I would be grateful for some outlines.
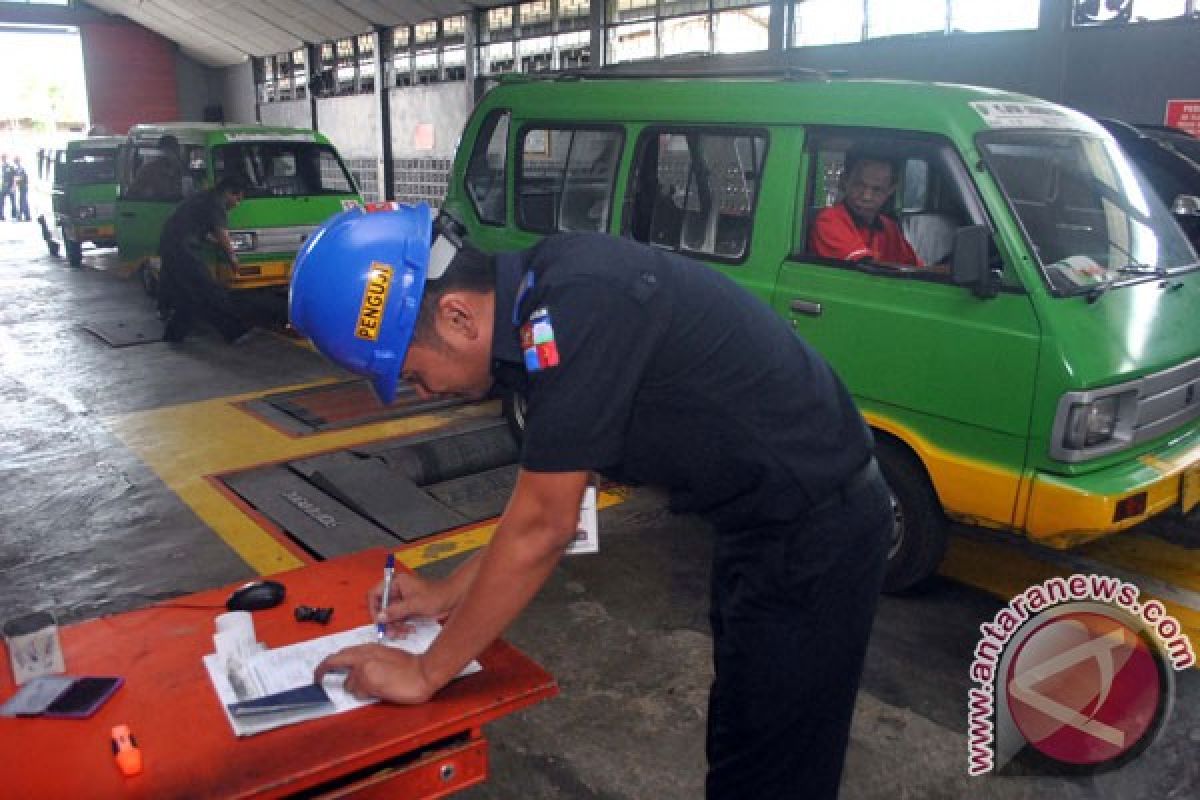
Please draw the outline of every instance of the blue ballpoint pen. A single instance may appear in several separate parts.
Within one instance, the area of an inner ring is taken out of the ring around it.
[[[390,591],[394,572],[395,560],[393,553],[388,553],[385,565],[384,574],[383,589],[381,601],[381,613],[385,612],[388,605],[390,596]],[[377,622],[377,640],[381,641],[385,638],[386,626],[386,622]]]

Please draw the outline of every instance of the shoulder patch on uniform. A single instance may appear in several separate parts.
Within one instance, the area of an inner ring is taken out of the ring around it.
[[[533,373],[558,366],[559,358],[550,314],[547,308],[541,307],[534,311],[520,329],[521,344],[526,372]]]

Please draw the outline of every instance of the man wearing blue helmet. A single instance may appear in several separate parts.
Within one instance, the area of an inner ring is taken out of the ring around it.
[[[622,482],[663,486],[670,491],[672,510],[699,513],[716,529],[711,596],[715,673],[708,712],[708,798],[836,797],[852,713],[893,523],[888,491],[875,465],[870,434],[843,386],[828,366],[766,306],[717,272],[674,253],[595,233],[551,236],[527,251],[486,256],[468,248],[449,253],[440,239],[430,251],[420,212],[401,209],[394,217],[354,214],[330,227],[300,258],[292,290],[292,313],[321,350],[383,385],[401,375],[422,395],[484,396],[496,382],[527,397],[526,423],[515,490],[490,544],[442,581],[399,575],[389,598],[371,597],[380,619],[398,627],[410,616],[447,616],[443,632],[421,657],[373,644],[349,648],[321,662],[316,678],[331,669],[347,669],[347,689],[400,704],[425,702],[506,629],[537,592],[575,534],[581,500],[593,471]]]

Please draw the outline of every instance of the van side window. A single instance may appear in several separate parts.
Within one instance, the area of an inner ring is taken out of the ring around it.
[[[503,225],[506,217],[506,199],[505,194],[507,159],[507,140],[510,116],[509,111],[493,111],[483,122],[467,167],[465,179],[466,190],[482,222],[495,225]]]
[[[929,275],[948,274],[955,233],[958,228],[973,223],[954,172],[955,157],[948,145],[932,140],[839,133],[817,138],[810,154],[811,185],[804,250],[808,256],[875,267],[888,267],[907,272],[920,270]]]
[[[640,143],[634,177],[631,181],[633,197],[629,231],[632,238],[668,249],[733,260],[741,259],[747,252],[767,141],[764,134],[744,132],[654,131],[645,134]]]
[[[183,169],[178,153],[169,152],[152,145],[137,146],[133,156],[133,179],[127,193],[128,199],[154,201],[177,201],[183,197]]]
[[[520,166],[517,179],[517,221],[520,228],[543,233],[562,231],[605,231],[609,225],[616,168],[621,154],[623,135],[619,129],[560,129],[530,128],[522,131],[520,141]]]

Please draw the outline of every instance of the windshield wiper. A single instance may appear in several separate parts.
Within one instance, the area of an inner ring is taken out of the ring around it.
[[[1119,274],[1138,275],[1152,275],[1158,277],[1165,277],[1169,274],[1167,268],[1162,266],[1151,266],[1135,262],[1118,267],[1115,271]]]

